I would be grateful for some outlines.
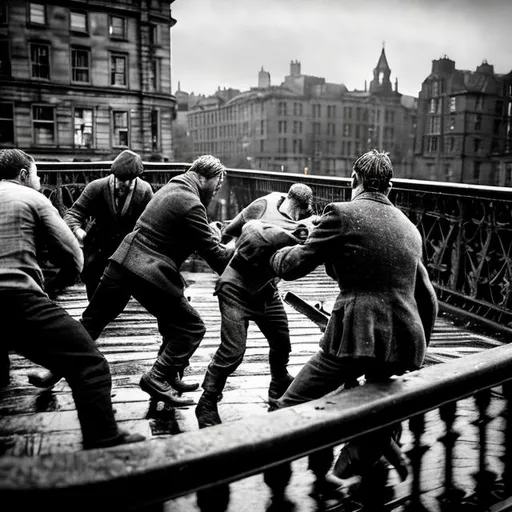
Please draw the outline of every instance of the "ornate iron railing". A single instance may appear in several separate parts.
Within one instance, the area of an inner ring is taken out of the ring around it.
[[[425,260],[441,301],[448,310],[466,318],[485,323],[495,332],[502,332],[509,337],[512,333],[512,188],[453,184],[425,181],[395,179],[390,198],[416,225],[423,235]],[[214,217],[232,216],[254,199],[272,191],[286,192],[291,184],[297,181],[305,182],[314,189],[316,211],[320,213],[328,202],[350,200],[350,182],[348,178],[297,175],[272,172],[230,169],[228,175],[227,185],[211,211]],[[89,181],[109,173],[110,162],[76,163],[56,163],[40,162],[38,166],[44,192],[63,211],[72,204]],[[189,166],[184,163],[145,163],[144,178],[157,189]]]

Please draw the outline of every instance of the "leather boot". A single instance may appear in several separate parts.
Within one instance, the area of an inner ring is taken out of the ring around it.
[[[278,400],[282,396],[289,386],[294,379],[295,378],[286,371],[283,375],[277,376],[273,375],[270,383],[268,393],[269,401],[273,401]]]
[[[195,413],[198,423],[200,429],[211,426],[221,424],[222,422],[218,412],[217,403],[219,398],[217,393],[209,391],[204,391],[199,400],[195,410]]]
[[[173,380],[169,382],[174,389],[181,393],[186,392],[191,392],[196,391],[199,387],[199,383],[188,383],[183,381],[184,369],[177,372]]]
[[[191,399],[180,397],[176,390],[169,384],[169,380],[173,381],[176,376],[176,370],[170,372],[166,371],[166,368],[162,368],[161,363],[157,360],[149,372],[143,374],[140,381],[140,386],[142,390],[149,394],[153,398],[165,402],[172,406],[187,406],[194,405],[195,402]]]
[[[50,389],[52,388],[61,381],[63,377],[54,374],[48,370],[45,372],[29,371],[27,374],[29,383],[36,387],[41,388]]]

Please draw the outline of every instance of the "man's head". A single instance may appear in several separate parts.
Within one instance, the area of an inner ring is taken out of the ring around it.
[[[208,206],[214,196],[218,193],[226,175],[226,169],[220,160],[210,155],[203,155],[195,160],[187,171],[188,172],[197,174],[201,185],[200,195],[202,203],[206,206]]]
[[[32,156],[19,149],[5,149],[0,151],[0,180],[3,179],[16,180],[22,185],[32,188],[39,191],[41,187],[40,183],[40,179],[37,174],[37,167]]]
[[[295,183],[290,188],[287,194],[287,198],[288,206],[287,204],[288,214],[295,220],[299,220],[311,216],[313,212],[312,210],[313,194],[312,189],[307,185],[300,183]]]
[[[130,150],[124,150],[113,160],[111,167],[111,173],[115,176],[116,184],[116,190],[118,190],[121,195],[125,195],[129,190],[132,183],[135,178],[142,174],[144,170],[141,157],[136,153]]]
[[[352,187],[353,191],[352,196],[357,195],[363,191],[369,191],[387,194],[391,187],[391,179],[393,175],[393,166],[387,152],[380,152],[374,149],[359,157],[355,162],[353,166],[352,181]]]

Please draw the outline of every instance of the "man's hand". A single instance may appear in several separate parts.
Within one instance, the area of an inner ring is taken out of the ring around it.
[[[75,229],[74,234],[78,241],[81,247],[83,247],[83,243],[85,236],[86,238],[87,233],[85,230],[79,227]]]
[[[212,234],[213,238],[217,240],[219,242],[221,241],[222,235],[221,229],[222,225],[220,222],[214,221],[209,224]]]

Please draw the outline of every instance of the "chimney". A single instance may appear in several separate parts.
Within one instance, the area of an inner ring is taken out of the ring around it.
[[[299,61],[297,60],[295,61],[291,61],[290,66],[290,76],[294,77],[298,77],[301,76],[301,65]]]
[[[262,65],[261,69],[258,74],[258,88],[269,88],[271,85],[271,80],[270,73],[264,70],[263,66]]]

